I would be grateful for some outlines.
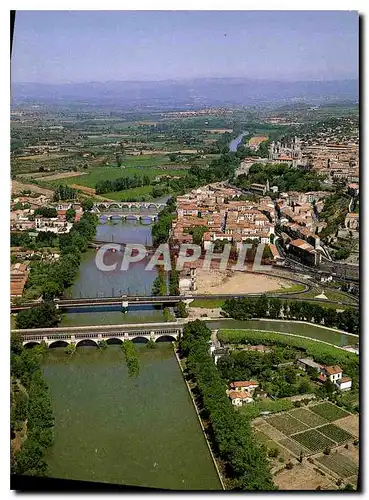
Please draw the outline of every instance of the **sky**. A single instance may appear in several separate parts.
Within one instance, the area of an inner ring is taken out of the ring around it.
[[[254,79],[293,81],[304,80],[336,80],[358,78],[358,13],[353,11],[17,11],[14,32],[11,72],[13,82],[61,83],[72,82],[185,79],[208,77],[242,77]]]

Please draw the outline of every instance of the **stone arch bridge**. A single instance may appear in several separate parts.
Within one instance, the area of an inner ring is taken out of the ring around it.
[[[114,210],[119,209],[121,210],[126,209],[130,210],[133,208],[138,210],[143,209],[152,209],[159,210],[163,209],[166,205],[165,203],[149,202],[100,202],[94,204],[93,209],[96,213],[100,213],[101,211],[108,210]]]
[[[151,328],[145,328],[129,329],[122,327],[117,327],[108,329],[92,327],[89,330],[87,326],[80,329],[74,327],[66,328],[19,330],[13,330],[13,332],[20,334],[22,338],[22,342],[24,346],[32,346],[43,342],[49,347],[66,346],[74,342],[77,347],[83,345],[93,345],[97,346],[100,341],[104,340],[109,344],[115,344],[130,340],[134,342],[147,342],[154,339],[155,342],[172,341],[179,339],[184,327],[179,325]]]

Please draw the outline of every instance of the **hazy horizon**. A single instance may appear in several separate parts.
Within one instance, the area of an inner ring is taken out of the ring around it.
[[[359,18],[357,11],[16,11],[11,69],[12,83],[48,84],[125,82],[188,81],[202,79],[241,79],[277,82],[341,81],[358,79]]]

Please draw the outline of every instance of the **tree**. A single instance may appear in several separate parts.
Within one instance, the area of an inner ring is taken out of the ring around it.
[[[186,305],[183,301],[179,301],[177,305],[176,312],[177,317],[181,318],[185,318],[188,317],[188,312],[186,306]]]
[[[73,208],[69,208],[66,212],[66,220],[69,222],[74,222],[76,214],[76,212]]]
[[[88,199],[83,200],[81,204],[82,208],[85,211],[89,211],[93,209],[94,203],[92,199],[86,198]]]
[[[16,325],[18,329],[25,329],[54,327],[59,323],[60,317],[57,310],[55,306],[52,302],[45,302],[40,305],[21,311],[17,314],[16,321]]]

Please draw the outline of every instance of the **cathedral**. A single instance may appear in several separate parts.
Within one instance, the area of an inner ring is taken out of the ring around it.
[[[287,163],[295,167],[299,166],[302,162],[301,141],[295,136],[290,142],[286,141],[281,142],[279,141],[275,142],[271,142],[269,149],[269,160],[275,163]]]

